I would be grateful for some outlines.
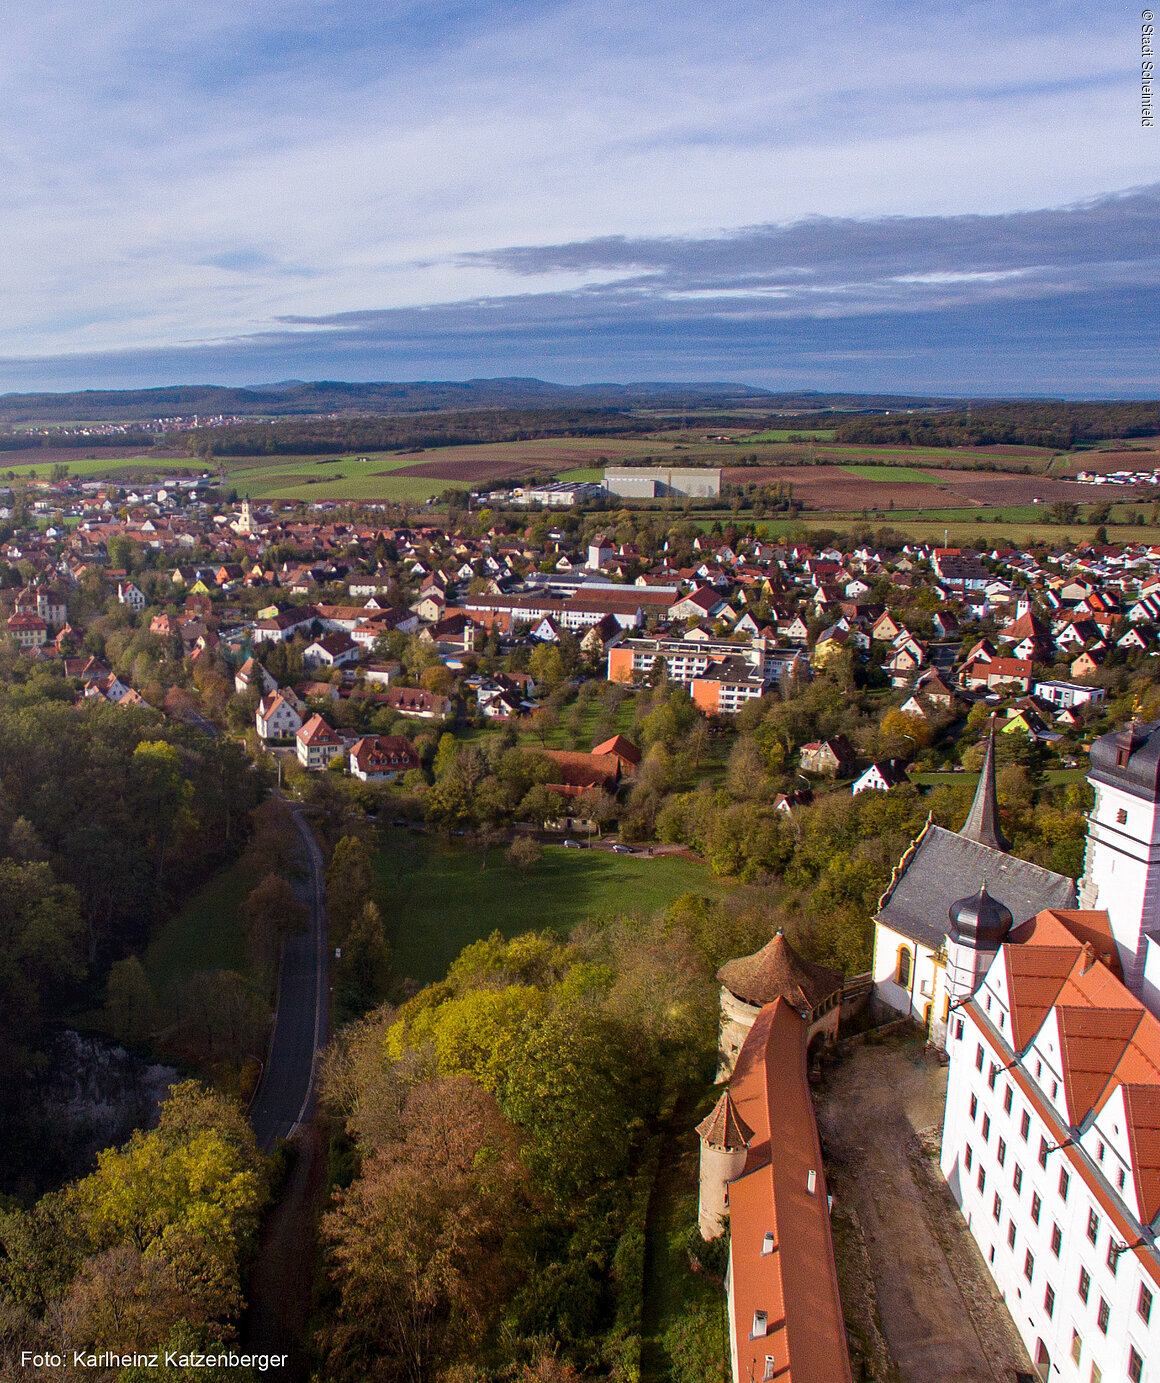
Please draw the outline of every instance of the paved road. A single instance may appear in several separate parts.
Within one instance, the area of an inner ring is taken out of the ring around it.
[[[308,930],[286,940],[282,957],[274,1032],[264,1073],[251,1109],[251,1118],[260,1147],[268,1152],[280,1138],[287,1138],[302,1124],[309,1123],[313,1110],[318,1063],[328,1035],[328,957],[323,860],[317,841],[297,806],[290,804],[310,873],[299,894],[311,912]]]

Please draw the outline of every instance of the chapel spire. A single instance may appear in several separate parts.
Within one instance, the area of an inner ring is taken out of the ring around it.
[[[993,718],[990,724],[986,751],[972,807],[958,835],[997,850],[1007,852],[1010,848],[1010,843],[1004,836],[1000,828],[995,780],[995,746],[994,725]]]

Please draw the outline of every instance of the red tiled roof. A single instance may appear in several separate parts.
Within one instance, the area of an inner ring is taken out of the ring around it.
[[[820,1146],[806,1072],[807,1023],[781,999],[762,1009],[739,1054],[730,1089],[739,1116],[753,1131],[745,1169],[729,1186],[732,1320],[738,1379],[766,1377],[766,1358],[773,1358],[773,1376],[781,1383],[850,1383],[851,1375],[835,1266]],[[758,1312],[764,1313],[766,1334],[754,1338],[751,1330]],[[773,1236],[767,1252],[766,1235]]]

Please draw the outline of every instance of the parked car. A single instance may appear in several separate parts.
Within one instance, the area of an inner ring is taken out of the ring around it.
[[[578,849],[582,848],[581,842],[571,838],[563,840],[563,847],[569,849]]]
[[[625,845],[617,843],[612,845],[611,849],[614,853],[630,855],[635,853],[631,848]]]

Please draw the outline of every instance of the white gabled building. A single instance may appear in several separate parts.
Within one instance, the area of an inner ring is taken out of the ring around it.
[[[975,804],[960,838],[943,831],[925,857],[923,834],[899,866],[876,920],[876,988],[880,1002],[918,1017],[915,988],[930,990],[922,1010],[935,1039],[944,1041],[950,1064],[939,1165],[1041,1378],[1078,1383],[1160,1383],[1160,945],[1160,733],[1160,722],[1131,725],[1094,742],[1089,779],[1095,791],[1078,910],[1071,899],[1041,901],[1063,879],[1007,855],[993,800],[993,751],[990,747]],[[932,912],[950,883],[970,882],[939,923]],[[941,1030],[929,1017],[941,995],[945,1022]]]
[[[1160,1023],[1122,983],[1108,916],[1104,912],[1047,910],[1012,930],[1010,912],[984,891],[953,908],[949,953],[970,957],[972,931],[992,957],[975,988],[956,1000],[947,1041],[950,1063],[940,1166],[1041,1379],[1140,1383],[1160,1377],[1160,1258],[1155,1241],[1160,1222]],[[969,960],[960,972],[974,979]]]
[[[275,692],[261,698],[256,714],[256,731],[263,740],[286,739],[296,735],[303,724],[303,717],[291,700],[280,692]]]

